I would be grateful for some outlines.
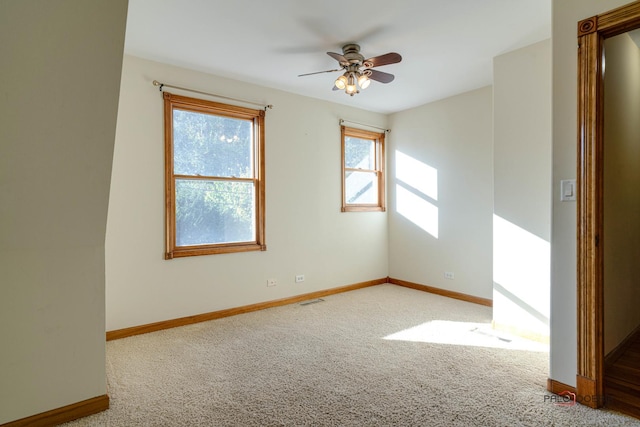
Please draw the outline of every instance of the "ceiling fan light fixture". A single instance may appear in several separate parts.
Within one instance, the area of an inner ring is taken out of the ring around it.
[[[354,74],[355,73],[350,73],[347,79],[346,89],[346,93],[350,94],[351,95],[355,94],[357,92],[356,81]]]
[[[334,83],[337,88],[341,90],[346,88],[347,82],[347,78],[343,75],[336,79],[336,81]]]
[[[371,82],[369,78],[365,75],[363,74],[358,77],[358,84],[360,88],[364,90],[365,89],[369,86]]]

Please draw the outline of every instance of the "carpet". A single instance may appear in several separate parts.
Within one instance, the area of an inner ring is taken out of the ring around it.
[[[329,296],[311,304],[294,304],[107,342],[107,377],[111,408],[104,412],[65,424],[69,427],[84,426],[512,426],[640,426],[640,421],[612,411],[591,409],[582,405],[560,406],[546,390],[549,360],[548,347],[490,329],[491,308],[389,284]]]

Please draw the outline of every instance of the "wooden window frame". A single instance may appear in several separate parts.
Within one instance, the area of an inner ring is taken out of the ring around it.
[[[181,257],[266,250],[265,237],[265,142],[264,120],[265,111],[241,107],[177,95],[164,92],[165,172],[165,259],[171,259]],[[174,175],[173,126],[173,113],[174,109],[207,114],[211,114],[231,118],[251,120],[253,124],[253,152],[254,172],[252,178],[225,178],[225,180],[235,180],[245,182],[253,182],[255,191],[255,241],[182,246],[176,246],[176,212],[175,187],[177,179],[191,176]]]
[[[341,126],[341,154],[342,184],[342,212],[382,212],[386,211],[385,191],[385,132],[381,133],[343,126]],[[375,204],[353,204],[347,203],[346,196],[346,174],[351,171],[370,172],[377,174],[378,194],[378,202]],[[345,160],[346,137],[351,137],[372,140],[375,142],[375,149],[376,157],[374,170],[368,170],[353,168],[347,168],[345,164]]]

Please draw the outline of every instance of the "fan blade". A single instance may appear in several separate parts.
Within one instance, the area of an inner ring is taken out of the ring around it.
[[[367,76],[372,80],[374,80],[383,83],[388,83],[392,82],[395,78],[393,74],[391,74],[375,70],[367,70],[367,73],[372,73]]]
[[[340,63],[340,65],[344,66],[349,65],[349,61],[342,55],[337,53],[332,52],[328,52],[326,53]]]
[[[298,77],[305,76],[313,75],[317,74],[333,72],[340,71],[343,69],[332,69],[334,70],[330,70],[314,72],[303,74],[298,75]]]
[[[389,53],[375,57],[370,58],[365,60],[363,64],[368,68],[378,67],[380,66],[392,64],[396,63],[401,62],[402,58],[400,54],[392,52],[393,53]]]

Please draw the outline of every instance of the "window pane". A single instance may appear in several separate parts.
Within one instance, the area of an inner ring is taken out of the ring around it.
[[[345,167],[350,168],[356,168],[374,170],[375,168],[375,141],[345,136]]]
[[[188,180],[180,179],[176,181],[176,246],[183,246],[256,241],[254,214],[255,210],[254,184],[245,182]]]
[[[353,171],[351,172],[346,172],[345,185],[346,199],[346,203],[351,204],[378,204],[378,186],[377,173]]]
[[[194,175],[224,177],[253,177],[252,162],[252,121],[243,120],[213,115],[174,109],[173,113],[174,163],[174,174],[183,175]]]

